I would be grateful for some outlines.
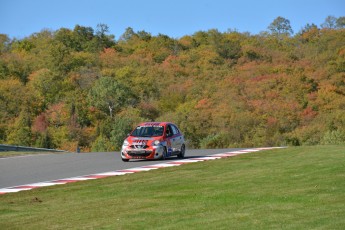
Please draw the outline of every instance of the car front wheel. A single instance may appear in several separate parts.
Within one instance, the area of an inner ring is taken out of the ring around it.
[[[167,150],[164,146],[162,155],[161,159],[164,160],[166,159],[167,155]]]

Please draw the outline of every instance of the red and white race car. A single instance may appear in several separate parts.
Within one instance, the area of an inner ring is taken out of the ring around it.
[[[183,134],[180,131],[175,124],[168,122],[146,122],[138,125],[129,135],[124,141],[121,152],[121,156],[122,160],[126,162],[132,159],[164,159],[171,156],[175,155],[180,158],[183,158],[185,154],[185,142]]]

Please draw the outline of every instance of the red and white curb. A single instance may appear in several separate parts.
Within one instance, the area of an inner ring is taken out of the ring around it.
[[[285,147],[266,147],[264,148],[258,148],[241,150],[222,153],[214,154],[198,157],[166,162],[167,163],[160,163],[156,164],[132,168],[113,171],[83,176],[74,177],[44,182],[35,183],[29,184],[0,189],[0,194],[12,193],[21,191],[25,191],[37,188],[46,187],[56,185],[71,183],[88,180],[104,178],[113,176],[117,176],[152,170],[162,168],[178,166],[185,164],[194,163],[198,162],[218,159],[236,156],[242,154],[255,152],[263,150],[267,150],[281,148]]]

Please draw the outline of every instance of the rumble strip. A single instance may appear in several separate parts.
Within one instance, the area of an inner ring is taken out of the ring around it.
[[[84,181],[93,179],[97,179],[114,176],[118,176],[128,174],[152,170],[162,168],[177,166],[185,164],[193,163],[198,162],[218,159],[223,158],[232,157],[237,155],[265,150],[280,148],[284,147],[267,147],[265,148],[258,148],[241,150],[215,154],[193,158],[184,159],[175,161],[170,161],[165,163],[161,163],[150,165],[133,168],[119,170],[83,176],[61,179],[45,182],[34,183],[30,184],[0,189],[0,195],[3,194],[29,190],[36,188],[38,188],[50,186],[63,184],[72,183],[80,181]]]

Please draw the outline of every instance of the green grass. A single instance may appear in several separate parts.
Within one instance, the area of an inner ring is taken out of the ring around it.
[[[230,158],[197,163],[121,176],[38,189],[0,196],[0,225],[2,229],[169,229],[345,229],[345,146],[318,146],[316,147],[292,147],[285,149],[265,151],[250,153]]]

